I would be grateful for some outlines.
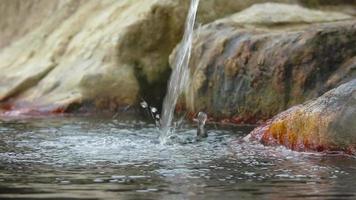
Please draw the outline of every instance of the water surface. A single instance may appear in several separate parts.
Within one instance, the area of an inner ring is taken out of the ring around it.
[[[356,199],[356,158],[339,155],[328,155],[294,152],[278,147],[265,147],[261,145],[242,142],[241,138],[249,132],[252,127],[233,127],[209,126],[209,139],[199,142],[194,142],[195,127],[188,125],[178,131],[179,137],[169,145],[162,145],[159,141],[159,133],[153,125],[142,121],[122,119],[63,117],[65,118],[34,119],[0,122],[0,199],[221,199]]]

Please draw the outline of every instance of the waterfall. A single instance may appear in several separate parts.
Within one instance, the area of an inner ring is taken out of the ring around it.
[[[191,0],[191,2],[188,14],[185,25],[185,30],[183,38],[181,43],[178,49],[177,54],[173,63],[173,71],[171,75],[168,87],[166,96],[164,100],[163,105],[161,123],[161,141],[164,142],[165,138],[171,134],[172,121],[174,116],[175,107],[178,99],[187,85],[189,80],[189,68],[188,68],[191,52],[194,27],[195,22],[199,3],[199,0]]]

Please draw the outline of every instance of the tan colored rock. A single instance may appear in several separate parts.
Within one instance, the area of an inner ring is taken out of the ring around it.
[[[141,0],[137,1],[127,0],[90,0],[80,1],[74,0],[62,1],[32,0],[25,1],[15,0],[4,0],[0,6],[0,28],[1,47],[6,47],[0,50],[0,71],[0,101],[7,114],[23,112],[47,112],[51,111],[62,112],[74,107],[70,105],[80,105],[85,104],[97,108],[115,109],[123,106],[135,104],[140,96],[147,98],[162,98],[165,91],[169,71],[168,58],[171,51],[181,39],[183,26],[189,1],[163,0]],[[209,4],[209,0],[201,3],[201,19],[205,22],[229,13],[227,10],[240,9],[229,7],[225,11],[221,5],[226,2]],[[216,5],[219,9],[211,14]]]
[[[69,105],[86,102],[106,108],[116,108],[123,105],[131,105],[136,102],[140,88],[138,80],[135,74],[141,66],[150,66],[142,70],[144,75],[157,74],[162,69],[163,51],[169,52],[178,40],[184,18],[185,6],[178,6],[176,1],[158,1],[144,0],[137,2],[127,0],[121,1],[106,0],[102,1],[87,1],[69,16],[62,17],[67,14],[59,10],[52,15],[33,31],[3,50],[0,56],[1,83],[0,88],[0,101],[8,101],[13,109],[28,110],[52,111],[65,110]],[[151,61],[157,58],[156,65]],[[132,59],[124,55],[131,55]],[[176,19],[176,24],[171,22]],[[144,60],[148,63],[141,64]],[[165,27],[169,24],[173,27]]]
[[[240,12],[241,11],[253,5],[254,4],[270,2],[291,3],[297,3],[297,1],[295,0],[201,0],[200,3],[198,14],[198,20],[199,22],[204,24],[212,21],[219,18],[225,17],[234,13]]]
[[[289,24],[298,24],[309,23],[326,22],[344,20],[351,19],[352,17],[348,15],[342,13],[332,12],[326,12],[318,10],[315,10],[304,8],[298,5],[283,4],[277,3],[266,3],[264,4],[256,4],[243,11],[233,15],[219,22],[227,21],[239,24],[252,24],[270,26],[268,25]]]
[[[0,6],[0,49],[8,45],[13,41],[18,39],[25,35],[39,26],[50,17],[54,13],[60,10],[64,19],[72,14],[85,0],[77,0],[73,1],[61,0],[54,0],[50,1],[44,0],[2,0]]]

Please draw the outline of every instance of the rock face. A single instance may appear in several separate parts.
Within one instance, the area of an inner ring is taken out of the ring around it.
[[[84,104],[90,107],[108,109],[112,110],[134,104],[142,97],[151,101],[160,101],[164,95],[170,71],[168,60],[169,54],[180,40],[189,1],[161,0],[141,0],[137,1],[127,0],[73,0],[65,1],[55,0],[51,1],[43,0],[3,0],[0,6],[0,71],[0,105],[3,115],[37,112],[62,112],[74,109]],[[242,9],[249,4],[234,2],[228,7],[224,7],[229,0],[219,1],[208,0],[202,1],[199,16],[200,22],[208,22],[217,18]]]
[[[195,112],[204,111],[217,120],[228,118],[235,123],[247,122],[254,123],[261,119],[267,119],[292,106],[319,96],[346,81],[356,77],[355,70],[356,41],[356,21],[351,17],[341,13],[314,11],[293,5],[277,4],[260,4],[232,16],[202,27],[198,32],[195,38],[192,59],[190,64],[191,72],[190,85],[186,90],[181,103],[188,111]],[[299,10],[300,12],[291,12],[287,10]],[[342,20],[342,22],[329,22]],[[324,19],[328,22],[321,23]]]
[[[124,42],[123,38],[127,36],[131,26],[142,27],[147,19],[154,20],[149,15],[159,15],[173,5],[156,5],[147,1],[141,5],[126,1],[87,1],[69,14],[65,11],[59,10],[52,15],[34,30],[3,50],[0,55],[0,68],[2,72],[0,88],[0,100],[12,102],[10,106],[5,107],[22,112],[39,111],[64,111],[72,104],[85,102],[87,100],[95,100],[90,102],[99,106],[105,100],[105,105],[130,104],[135,100],[139,90],[139,86],[134,74],[134,68],[125,63],[118,64],[119,45]],[[137,12],[132,16],[132,8]],[[119,93],[111,94],[114,91],[122,91]],[[152,12],[157,8],[157,12]]]
[[[138,1],[126,0],[89,0],[81,1],[77,0],[63,1],[31,0],[27,1],[13,0],[4,0],[0,6],[0,49],[0,71],[0,106],[3,114],[7,115],[36,112],[62,112],[74,109],[83,105],[89,107],[109,109],[113,110],[134,104],[142,97],[153,101],[156,97],[163,98],[170,70],[168,62],[169,54],[180,40],[188,6],[190,1],[160,0],[142,0]],[[217,10],[215,14],[205,15],[214,9],[204,2],[200,20],[209,21],[225,14],[223,10]]]
[[[75,11],[81,3],[81,0],[69,2],[61,1],[32,0],[27,1],[17,0],[2,0],[0,6],[0,49],[8,45],[13,41],[19,39],[30,31],[37,27],[44,21],[53,13],[59,10],[64,13],[70,14],[70,11]]]
[[[311,150],[318,151],[342,151],[356,155],[356,79],[353,80],[332,90],[315,100],[293,107],[270,120],[266,124],[255,129],[250,135],[245,138],[248,140],[257,140],[268,145],[283,145],[291,149],[301,151]]]

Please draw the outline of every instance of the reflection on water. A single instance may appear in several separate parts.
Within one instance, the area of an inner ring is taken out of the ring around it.
[[[172,141],[170,145],[160,145],[159,134],[155,126],[144,122],[131,120],[79,118],[64,118],[60,119],[39,119],[5,122],[0,122],[0,199],[144,199],[304,199],[356,199],[356,159],[340,155],[328,156],[318,154],[296,153],[283,148],[265,147],[261,145],[241,142],[241,138],[247,134],[251,127],[209,127],[209,138],[200,142],[195,142],[195,127],[185,126],[179,133],[177,142]]]

